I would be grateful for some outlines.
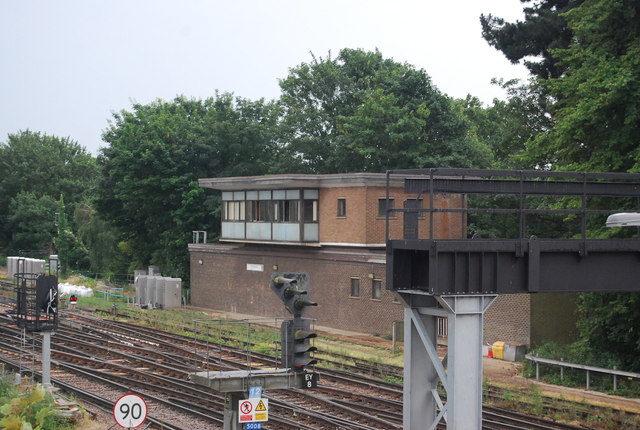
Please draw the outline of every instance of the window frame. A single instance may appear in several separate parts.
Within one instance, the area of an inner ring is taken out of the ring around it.
[[[355,277],[351,277],[350,280],[350,296],[348,297],[355,298],[360,298],[361,296],[360,282],[360,278]],[[356,284],[357,282],[357,295],[354,295],[354,284]]]
[[[380,218],[385,218],[386,216],[386,197],[379,197],[378,200],[378,212],[377,217]],[[390,209],[394,209],[395,207],[395,198],[393,197],[389,197],[390,205]],[[389,218],[393,218],[395,217],[395,213],[391,213]],[[381,210],[384,206],[384,212],[383,210],[381,214]]]
[[[371,288],[372,288],[371,293],[371,300],[381,301],[382,299],[382,279],[374,278],[372,279]],[[380,285],[378,286],[380,287],[376,288],[376,284]],[[376,297],[376,290],[377,292],[377,296],[379,297]]]
[[[336,217],[339,218],[346,218],[347,216],[347,209],[346,198],[340,197],[341,198],[337,198],[337,213]]]

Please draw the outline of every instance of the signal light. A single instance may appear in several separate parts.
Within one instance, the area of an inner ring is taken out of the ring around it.
[[[298,272],[293,273],[279,274],[272,275],[271,284],[271,288],[283,302],[287,310],[296,317],[300,317],[304,311],[306,307],[313,306],[317,306],[317,303],[310,301],[303,297],[308,294],[309,277],[306,273]]]
[[[297,372],[302,372],[306,366],[312,365],[317,363],[316,359],[311,357],[311,353],[317,351],[316,347],[311,345],[310,339],[317,337],[316,333],[310,331],[310,320],[297,317],[292,320],[283,321],[281,329],[281,341],[282,359],[283,367],[292,369]]]

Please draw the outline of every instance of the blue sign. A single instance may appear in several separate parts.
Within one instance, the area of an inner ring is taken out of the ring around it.
[[[262,386],[252,386],[254,387],[249,387],[249,398],[261,398],[262,396]]]
[[[258,430],[262,429],[262,423],[258,423],[260,422],[256,423],[246,423],[245,425],[245,429],[248,430]]]

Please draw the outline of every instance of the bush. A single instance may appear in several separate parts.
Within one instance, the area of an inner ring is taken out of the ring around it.
[[[53,410],[54,402],[52,396],[43,389],[41,385],[32,386],[28,385],[15,386],[8,380],[0,380],[0,428],[7,430],[60,430],[73,428],[73,425],[63,418],[56,416]]]

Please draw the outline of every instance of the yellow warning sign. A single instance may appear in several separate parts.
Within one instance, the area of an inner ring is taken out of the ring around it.
[[[257,406],[256,405],[255,411],[265,411],[267,410],[262,400],[260,400]]]

